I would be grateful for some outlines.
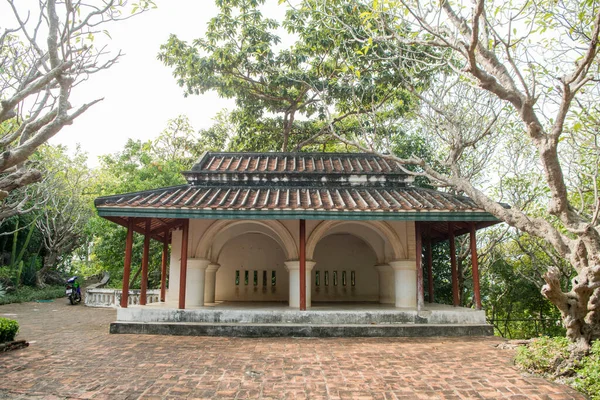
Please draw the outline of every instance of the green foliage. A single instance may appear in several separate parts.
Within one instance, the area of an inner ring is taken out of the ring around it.
[[[527,346],[518,347],[515,363],[522,368],[532,373],[545,374],[553,374],[559,365],[570,356],[569,349],[569,340],[565,337],[556,337],[552,338],[545,336],[534,340]]]
[[[259,151],[288,150],[316,143],[326,145],[331,140],[324,135],[333,131],[341,135],[360,136],[361,132],[377,130],[386,131],[411,109],[414,103],[406,87],[406,82],[419,89],[427,86],[431,72],[415,68],[429,55],[417,46],[405,46],[395,52],[372,41],[373,36],[385,37],[393,33],[383,24],[377,26],[364,24],[360,13],[369,9],[369,4],[361,2],[319,2],[312,0],[302,1],[298,7],[287,6],[285,17],[280,21],[264,17],[260,11],[266,0],[229,0],[216,2],[221,11],[208,24],[205,36],[188,43],[173,35],[162,46],[158,58],[173,69],[173,73],[186,96],[215,90],[222,98],[235,98],[237,109],[231,114],[235,131],[232,140],[234,149]],[[286,39],[294,40],[290,46],[282,47],[280,34],[286,29]],[[324,20],[322,15],[332,13],[335,17]],[[409,52],[412,57],[404,57],[402,52]]]
[[[442,242],[435,244],[432,249],[432,256],[433,264],[432,266],[434,278],[434,297],[435,303],[452,305],[452,287],[450,261],[449,243],[446,241],[442,241]],[[429,278],[427,274],[424,274],[424,287],[427,288],[429,284]],[[426,300],[429,301],[427,289],[425,290]]]
[[[13,341],[19,329],[19,325],[17,321],[5,318],[0,317],[0,343],[8,342]]]
[[[569,348],[570,342],[566,337],[541,337],[534,340],[527,346],[518,347],[514,364],[529,372],[543,375],[551,378],[560,375],[573,375],[565,382],[589,396],[594,400],[600,400],[600,341],[592,342],[591,353],[578,360],[569,360],[570,356]],[[564,361],[573,361],[571,363]]]
[[[11,252],[10,263],[7,268],[13,271],[12,277],[14,286],[18,287],[21,283],[21,276],[23,269],[24,264],[23,257],[27,249],[32,236],[35,230],[35,221],[31,223],[27,234],[24,242],[21,247],[20,251],[17,252],[17,247],[19,240],[18,240],[20,231],[19,228],[19,219],[16,219],[16,226],[13,235],[12,251]]]
[[[577,371],[577,376],[572,385],[577,389],[590,396],[591,400],[600,400],[600,340],[596,340],[592,345],[591,354],[583,358]]]
[[[548,265],[556,264],[554,260],[548,258],[548,249],[543,247],[539,240],[533,240],[529,235],[514,235],[490,249],[486,258],[482,265],[481,288],[488,320],[494,327],[497,334],[503,337],[525,339],[542,335],[553,336],[560,336],[565,334],[565,330],[562,325],[559,311],[541,294],[540,288],[543,284],[542,276]],[[568,284],[569,276],[564,276],[564,286]],[[490,232],[487,240],[493,240],[494,235]],[[500,235],[500,230],[495,232]]]
[[[168,122],[166,129],[154,140],[142,141],[129,140],[122,151],[100,157],[101,167],[92,190],[94,196],[111,195],[139,191],[182,184],[186,182],[181,172],[190,169],[203,152],[210,150],[221,150],[228,138],[226,128],[205,130],[196,133],[185,116],[180,116]],[[89,221],[86,228],[87,236],[92,244],[90,262],[78,262],[74,265],[80,271],[85,271],[85,275],[92,275],[106,271],[111,274],[111,284],[114,285],[122,279],[126,231],[123,227],[95,215]],[[162,244],[152,240],[150,249],[149,270],[149,287],[157,287],[160,282],[160,272]],[[132,257],[132,279],[141,263],[143,240],[142,235],[135,234]],[[130,287],[139,287],[139,277]]]
[[[42,264],[42,258],[35,255],[30,257],[28,261],[24,263],[24,266],[21,273],[20,278],[21,284],[28,286],[32,286],[32,287],[36,285],[36,277],[37,271],[41,270]]]
[[[43,146],[38,151],[35,158],[39,160],[43,167],[46,178],[40,184],[48,199],[42,208],[37,211],[36,227],[43,237],[43,264],[37,272],[37,280],[42,286],[49,273],[68,272],[70,265],[71,255],[73,251],[85,242],[85,228],[89,219],[93,214],[93,197],[90,192],[95,176],[87,164],[87,155],[77,146],[73,155],[69,155],[66,146]]]
[[[36,256],[38,251],[41,247],[42,238],[35,226],[35,220],[36,216],[33,212],[25,215],[14,217],[5,221],[0,229],[0,233],[5,232],[9,234],[0,235],[0,253],[5,255],[1,261],[3,265],[0,264],[0,281],[9,292],[15,288],[23,284],[30,284],[29,280],[23,278],[28,278],[29,266],[32,257]]]
[[[5,296],[0,298],[0,305],[4,304],[28,302],[38,300],[46,300],[60,298],[65,296],[65,285],[57,285],[55,286],[47,286],[40,289],[27,286],[23,286],[10,293],[6,294]]]

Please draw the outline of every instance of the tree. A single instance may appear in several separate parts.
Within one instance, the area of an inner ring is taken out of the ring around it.
[[[37,272],[37,286],[44,287],[47,275],[52,271],[57,271],[60,264],[70,257],[75,249],[82,245],[85,238],[85,228],[93,213],[90,189],[93,183],[92,171],[86,166],[87,156],[78,149],[72,159],[66,154],[67,148],[60,146],[56,147],[44,146],[38,152],[36,156],[43,164],[45,178],[43,182],[39,183],[48,200],[40,210],[36,211],[38,215],[35,221],[35,225],[41,234],[43,239],[44,252],[43,265]]]
[[[411,78],[414,87],[424,87],[427,83],[430,71],[415,71],[411,64],[421,62],[418,46],[405,46],[415,57],[408,62],[387,50],[359,43],[349,49],[339,45],[341,41],[349,42],[352,38],[344,25],[360,26],[360,13],[367,8],[359,4],[337,5],[328,9],[335,12],[339,22],[331,26],[320,25],[306,8],[288,7],[285,19],[281,21],[263,17],[260,9],[266,0],[229,0],[217,2],[221,12],[208,23],[206,36],[189,44],[172,35],[166,44],[162,45],[158,58],[171,67],[179,85],[185,89],[185,95],[198,94],[213,90],[224,98],[235,98],[237,107],[231,114],[238,133],[238,142],[249,142],[254,149],[263,148],[265,143],[255,136],[270,135],[269,143],[278,143],[280,150],[301,149],[322,137],[335,125],[339,132],[377,126],[393,121],[408,111],[412,103],[403,83]],[[282,45],[280,34],[284,28],[288,30],[290,45]],[[372,63],[373,59],[381,60],[385,58],[387,62]],[[381,34],[390,34],[383,26]],[[395,68],[401,62],[404,68]]]
[[[27,211],[26,202],[33,197],[20,190],[43,179],[39,170],[27,162],[32,154],[65,126],[73,123],[76,118],[102,99],[95,99],[80,105],[70,104],[70,94],[91,75],[110,68],[121,57],[121,53],[111,54],[106,50],[106,46],[97,46],[94,42],[95,35],[108,32],[102,28],[111,22],[127,19],[151,8],[154,3],[150,0],[144,0],[128,5],[128,1],[112,0],[87,2],[76,0],[60,2],[56,0],[39,1],[37,10],[27,10],[21,2],[7,0],[12,19],[0,33],[0,153],[0,222],[7,218]],[[10,195],[19,190],[22,195],[16,199]]]
[[[502,124],[495,123],[496,115],[489,114],[479,133],[474,136],[464,135],[464,131],[440,131],[449,153],[448,171],[440,171],[419,157],[389,157],[406,164],[418,166],[419,172],[436,184],[452,188],[471,197],[478,205],[518,230],[543,240],[577,271],[569,290],[562,291],[559,268],[551,265],[545,274],[542,292],[559,309],[576,355],[588,352],[591,341],[600,338],[600,234],[598,230],[600,207],[597,167],[599,160],[596,126],[584,130],[584,122],[595,121],[594,108],[598,93],[598,38],[600,31],[600,5],[596,2],[547,1],[514,3],[475,1],[471,7],[460,2],[400,0],[373,2],[369,12],[364,13],[361,27],[348,29],[362,30],[366,26],[395,25],[395,33],[383,36],[374,28],[367,40],[357,37],[347,46],[354,46],[356,41],[392,48],[398,44],[422,46],[434,52],[445,51],[446,76],[451,70],[461,85],[477,87],[484,95],[501,102]],[[459,166],[469,155],[492,142],[505,151],[514,150],[514,140],[535,154],[547,195],[547,209],[543,215],[530,214],[517,207],[505,208],[484,192],[481,182],[461,173]],[[431,96],[409,87],[425,108],[451,122],[452,116],[441,104],[457,93],[438,86]],[[350,142],[365,150],[374,151],[355,141],[336,135],[339,140]],[[577,181],[578,171],[585,171],[585,182]],[[463,104],[474,104],[474,97],[463,97]],[[585,160],[584,170],[571,161]],[[312,11],[321,16],[326,4]],[[328,13],[327,18],[336,18],[335,14]],[[407,25],[412,33],[405,36]],[[583,118],[589,112],[593,117]],[[454,118],[452,124],[461,123]]]
[[[97,176],[91,191],[93,197],[146,190],[186,183],[181,171],[190,170],[203,152],[223,150],[228,137],[226,132],[212,129],[196,132],[185,116],[179,116],[167,122],[167,126],[156,139],[143,142],[129,139],[122,151],[102,156],[100,160],[101,165],[97,172]],[[91,256],[94,272],[109,271],[112,284],[116,284],[122,275],[123,269],[123,243],[125,243],[126,231],[121,227],[103,218],[96,216],[90,219],[87,227],[88,239],[93,243]],[[160,283],[160,271],[162,244],[151,240],[151,257],[149,261],[150,285]],[[132,265],[141,265],[143,239],[141,235],[135,235]],[[138,273],[133,273],[131,287],[135,287]]]

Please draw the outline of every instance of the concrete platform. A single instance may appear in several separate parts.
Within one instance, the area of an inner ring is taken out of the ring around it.
[[[492,325],[462,324],[392,324],[382,325],[348,324],[343,325],[325,324],[312,325],[296,324],[259,324],[225,323],[192,323],[158,322],[145,323],[141,322],[113,322],[110,326],[110,333],[121,334],[145,334],[187,336],[218,336],[241,337],[429,337],[444,336],[448,337],[467,336],[493,336],[493,329]]]
[[[402,309],[376,303],[315,303],[311,309],[304,311],[289,308],[286,303],[238,303],[228,302],[181,310],[177,309],[174,304],[165,303],[131,307],[117,310],[117,321],[111,324],[110,333],[133,333],[202,336],[275,337],[293,336],[300,337],[391,337],[448,336],[482,336],[493,335],[493,328],[486,323],[485,312],[471,309],[435,304],[428,304],[424,310]]]

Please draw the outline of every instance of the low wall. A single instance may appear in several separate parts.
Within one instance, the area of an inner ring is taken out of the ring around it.
[[[85,291],[85,306],[98,307],[118,308],[120,305],[122,290],[120,289],[106,289],[90,288]],[[148,290],[147,293],[146,299],[147,304],[155,303],[160,301],[160,290],[157,289],[153,290]],[[129,290],[128,305],[138,305],[140,301],[140,290]]]

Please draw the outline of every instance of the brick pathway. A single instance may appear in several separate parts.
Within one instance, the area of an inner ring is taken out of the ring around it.
[[[108,399],[165,399],[188,398],[227,399],[240,398],[287,399],[457,399],[469,398],[560,399],[585,398],[568,387],[552,383],[540,378],[522,375],[511,364],[513,352],[492,347],[500,341],[494,338],[458,339],[435,338],[419,339],[396,338],[326,339],[256,339],[205,337],[177,337],[138,335],[108,335],[108,323],[115,319],[115,311],[66,305],[66,300],[60,299],[53,303],[34,303],[0,306],[0,316],[13,313],[22,326],[19,337],[31,341],[29,348],[0,355],[0,399],[46,399],[79,398]]]

